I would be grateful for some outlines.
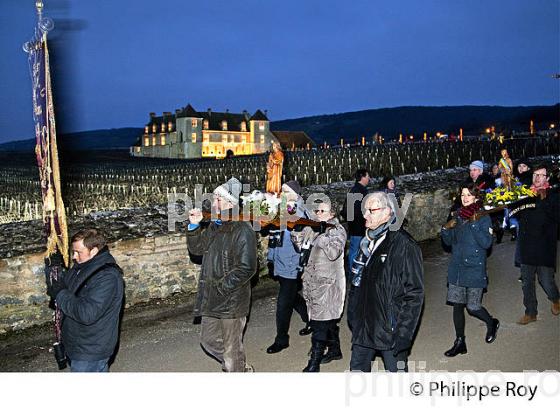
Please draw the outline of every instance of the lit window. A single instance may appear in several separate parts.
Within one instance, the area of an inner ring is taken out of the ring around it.
[[[156,136],[153,136],[152,139],[152,146],[155,146],[156,144]]]
[[[173,129],[173,124],[170,120],[170,122],[168,122],[168,131],[172,131]]]
[[[265,130],[265,126],[264,122],[259,122],[259,129],[260,131],[264,131]]]
[[[241,130],[242,132],[246,132],[247,131],[246,127],[246,123],[244,120],[241,124]]]
[[[204,120],[203,124],[203,128],[206,130],[210,129],[209,128],[209,122],[208,120]]]
[[[157,132],[157,125],[155,124],[154,123],[152,127],[152,131],[153,133]]]
[[[222,141],[223,143],[227,143],[228,139],[228,136],[227,135],[223,135],[222,137]]]
[[[210,135],[207,134],[203,135],[203,141],[206,143],[210,142],[209,141],[209,136]]]
[[[197,141],[197,135],[196,133],[192,133],[191,137],[192,143],[196,143]]]
[[[222,128],[222,130],[225,130],[223,131],[227,130],[227,121],[223,120],[221,124]]]
[[[166,139],[165,135],[162,135],[161,138],[161,144],[162,146],[166,144]]]
[[[136,153],[140,153],[141,150],[140,147],[136,147],[135,149]]]
[[[149,137],[146,137],[144,140],[144,146],[149,146]]]
[[[197,123],[197,119],[192,119],[191,122],[192,127],[195,128],[196,128],[198,124]]]
[[[165,132],[166,128],[166,127],[164,123],[162,123],[161,126],[161,132]]]
[[[266,136],[262,135],[260,137],[260,143],[263,144],[265,143],[265,137]]]
[[[145,134],[148,134],[149,132],[149,127],[147,126],[145,126]]]

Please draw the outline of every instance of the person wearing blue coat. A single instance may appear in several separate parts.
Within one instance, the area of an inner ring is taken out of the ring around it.
[[[275,354],[289,347],[289,330],[292,313],[295,309],[305,324],[304,328],[298,333],[303,336],[311,333],[306,303],[299,291],[301,287],[301,279],[298,275],[298,269],[300,254],[294,247],[289,230],[270,230],[269,247],[267,257],[268,262],[273,265],[272,273],[279,283],[279,291],[277,299],[276,318],[277,333],[273,344],[266,349],[268,354]],[[307,217],[303,200],[300,195],[301,188],[298,182],[294,180],[282,185],[282,192],[286,197],[288,204],[294,208],[298,217]]]
[[[453,318],[456,335],[456,339],[452,348],[445,352],[445,356],[450,357],[467,353],[465,338],[465,306],[469,314],[485,322],[487,326],[486,342],[491,343],[495,340],[500,323],[498,319],[492,317],[481,303],[484,290],[488,284],[486,269],[487,250],[492,246],[492,222],[490,217],[486,215],[479,218],[476,214],[481,208],[480,192],[474,183],[461,186],[461,202],[462,206],[450,220],[442,227],[441,234],[444,243],[452,248],[452,255],[448,270],[448,290],[447,301],[453,305]]]

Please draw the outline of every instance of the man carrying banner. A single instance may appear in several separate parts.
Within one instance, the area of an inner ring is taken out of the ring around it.
[[[119,333],[119,324],[124,292],[124,285],[121,270],[110,253],[103,236],[93,228],[76,233],[72,238],[72,255],[75,263],[62,277],[47,279],[47,293],[54,300],[63,313],[62,324],[62,342],[65,348],[72,372],[108,372],[110,359],[116,349]]]

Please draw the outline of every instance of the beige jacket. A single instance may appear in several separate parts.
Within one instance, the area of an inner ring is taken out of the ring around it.
[[[347,236],[345,230],[335,217],[327,223],[336,225],[320,235],[309,227],[300,232],[292,231],[291,237],[296,249],[301,250],[305,238],[311,238],[313,245],[307,266],[302,276],[303,284],[303,296],[306,302],[310,320],[326,321],[340,318],[343,312],[345,296],[344,250]]]

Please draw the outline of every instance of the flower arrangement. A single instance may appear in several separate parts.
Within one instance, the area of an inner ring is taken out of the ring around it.
[[[282,203],[281,199],[270,193],[263,193],[257,190],[253,190],[249,195],[245,195],[241,197],[244,207],[250,207],[253,215],[257,213],[263,215],[273,218],[278,214],[280,204]]]
[[[484,208],[488,210],[498,206],[507,205],[515,201],[528,197],[533,197],[537,194],[525,185],[523,185],[519,182],[518,182],[509,189],[503,187],[498,187],[493,190],[487,190],[484,199]]]

